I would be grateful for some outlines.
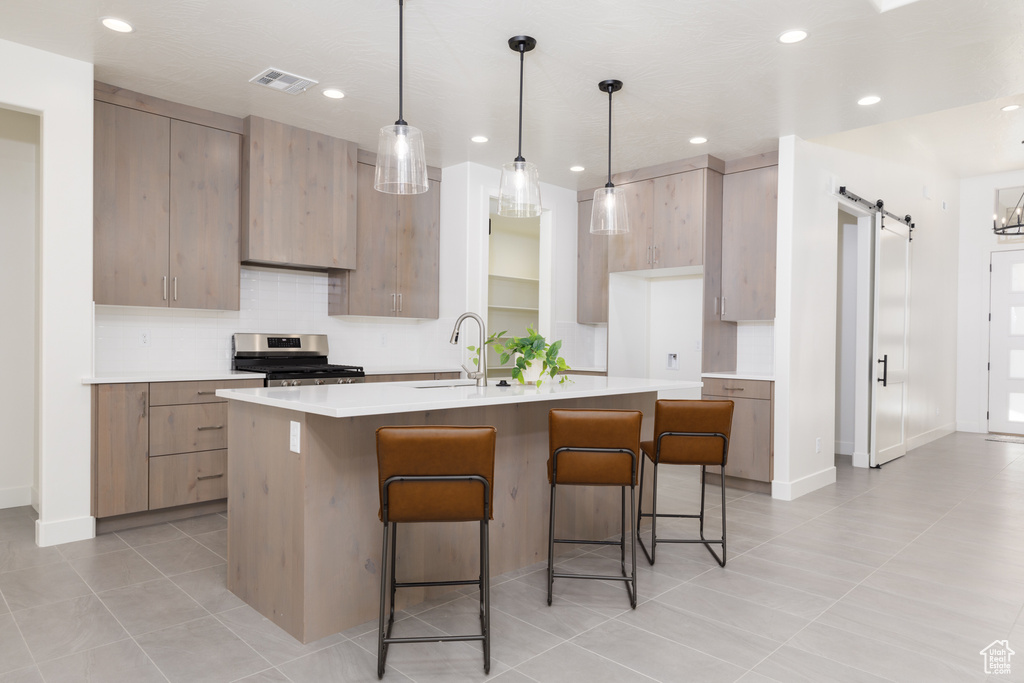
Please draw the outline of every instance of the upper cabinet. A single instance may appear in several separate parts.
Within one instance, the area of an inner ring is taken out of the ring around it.
[[[241,259],[248,262],[311,268],[355,268],[357,261],[356,232],[356,181],[357,147],[355,143],[249,115],[244,122],[246,142],[243,152],[242,175],[242,216]]]
[[[721,319],[726,321],[771,320],[775,318],[776,280],[776,250],[778,187],[778,166],[772,165],[726,174],[724,178],[722,230],[722,276],[720,313]]]
[[[241,134],[228,129],[238,120],[97,84],[94,114],[94,301],[99,304],[239,310],[239,231]]]
[[[350,315],[419,318],[438,318],[438,301],[440,211],[440,180],[435,168],[430,173],[430,191],[417,195],[395,195],[376,191],[373,186],[375,169],[371,154],[365,154],[357,170],[358,183],[356,246],[358,258],[353,270],[328,270],[329,292],[328,315]]]
[[[703,265],[704,220],[707,201],[707,169],[698,169],[619,185],[626,193],[629,215],[630,233],[609,237],[609,272],[616,272]]]

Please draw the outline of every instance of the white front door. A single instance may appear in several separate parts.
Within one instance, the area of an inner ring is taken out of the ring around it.
[[[991,261],[990,341],[989,363],[989,431],[1024,435],[1024,250],[992,252]]]
[[[873,331],[874,364],[872,399],[872,432],[870,454],[870,465],[877,466],[906,454],[907,386],[907,345],[910,271],[909,230],[906,225],[890,220],[886,225],[881,214],[874,215],[875,226],[874,320]]]

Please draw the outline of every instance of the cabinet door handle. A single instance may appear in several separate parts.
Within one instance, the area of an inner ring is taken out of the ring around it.
[[[398,312],[402,312],[403,308],[402,303],[402,293],[398,293]]]
[[[742,387],[732,387],[722,386],[723,390],[730,391],[742,391],[745,389]]]
[[[647,248],[647,260],[646,262],[650,265],[652,261],[651,257],[651,253],[652,249],[650,245]]]
[[[658,247],[655,245],[653,248],[653,263],[657,265],[658,259]]]
[[[215,395],[215,390],[210,390],[208,391],[197,391],[197,395],[203,396],[204,395]]]
[[[397,307],[396,306],[396,298],[397,296],[394,292],[392,295],[392,312],[395,312]]]
[[[162,293],[163,300],[167,300],[168,296],[167,285],[167,277],[165,274],[162,281],[162,289],[163,295]]]
[[[197,477],[197,480],[200,481],[218,478],[223,477],[223,473],[220,474],[200,476]]]
[[[224,425],[216,425],[214,426],[203,426],[197,427],[197,431],[218,430],[223,429]]]
[[[178,279],[176,275],[173,279],[173,297],[174,301],[178,301],[178,290],[177,285]]]
[[[141,399],[142,417],[145,418],[147,417],[148,394],[142,394]]]
[[[723,296],[721,300],[721,315],[725,315],[726,311],[726,297]]]
[[[715,315],[720,315],[719,306],[719,297],[715,296],[714,299],[713,310]]]

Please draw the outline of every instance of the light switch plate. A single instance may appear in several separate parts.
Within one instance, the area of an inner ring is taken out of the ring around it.
[[[300,423],[291,420],[290,425],[290,450],[295,453],[300,453]]]

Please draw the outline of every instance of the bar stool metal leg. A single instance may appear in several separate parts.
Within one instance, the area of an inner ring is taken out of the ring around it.
[[[547,573],[547,605],[552,605],[554,572],[553,571],[553,552],[555,540],[554,535],[555,508],[556,496],[556,486],[552,482],[551,487],[550,501],[549,524],[548,562]]]

